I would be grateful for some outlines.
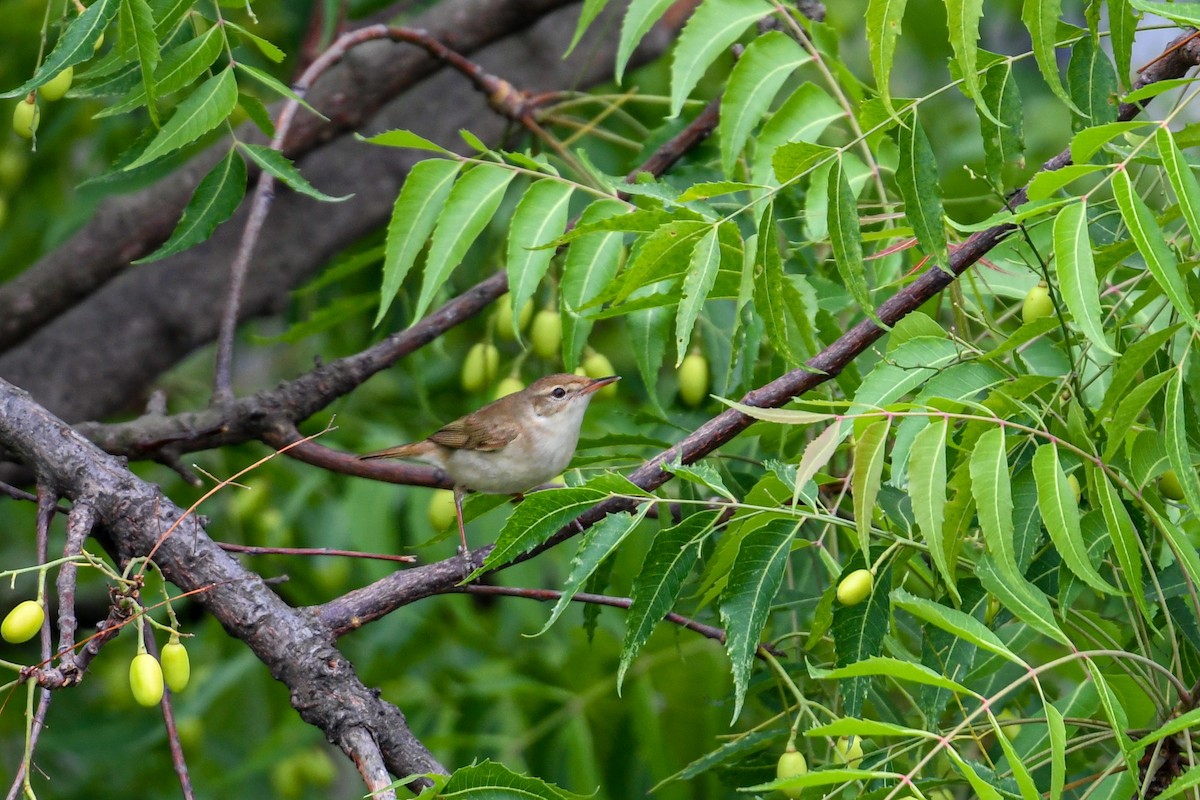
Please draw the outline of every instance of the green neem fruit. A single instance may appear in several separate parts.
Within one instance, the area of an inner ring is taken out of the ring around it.
[[[469,350],[463,364],[461,379],[463,388],[469,392],[476,392],[480,391],[492,383],[497,373],[500,359],[500,351],[491,343],[478,343]]]
[[[835,741],[835,749],[841,762],[852,769],[858,768],[863,759],[862,737],[858,736],[842,737]]]
[[[581,366],[586,376],[595,379],[615,375],[615,370],[610,360],[601,353],[593,351],[584,358]],[[617,383],[611,383],[596,392],[596,396],[602,398],[611,398],[617,394]]]
[[[39,632],[45,618],[44,608],[40,603],[34,600],[26,600],[14,607],[0,624],[0,636],[6,641],[12,643],[22,643],[29,640]]]
[[[130,665],[129,675],[130,687],[135,700],[138,704],[147,707],[151,707],[160,703],[164,692],[164,680],[162,668],[157,660],[149,653],[141,652],[134,657]]]
[[[522,391],[526,385],[518,378],[511,375],[501,380],[497,385],[493,394],[493,399],[498,399],[502,397]]]
[[[37,90],[39,98],[52,102],[61,99],[71,87],[73,78],[73,67],[68,66],[57,74]]]
[[[697,351],[693,351],[686,356],[678,368],[679,391],[680,397],[686,405],[693,407],[699,406],[707,397],[709,388],[709,365],[707,359]]]
[[[777,764],[776,778],[780,780],[796,777],[805,774],[809,771],[804,755],[793,749],[788,749],[781,755]],[[796,799],[802,797],[803,789],[799,787],[779,789],[786,797]]]
[[[1022,318],[1024,323],[1028,324],[1040,319],[1052,316],[1055,312],[1054,305],[1051,299],[1049,289],[1043,281],[1030,290],[1024,300],[1022,308]]]
[[[837,600],[842,604],[848,606],[856,605],[866,599],[871,592],[873,585],[873,575],[868,569],[858,569],[846,576],[839,584],[836,591]]]
[[[1077,505],[1082,501],[1082,488],[1078,479],[1074,473],[1067,476],[1068,483],[1075,499]]]
[[[456,511],[453,491],[446,489],[438,489],[432,493],[428,507],[428,518],[432,527],[436,530],[440,531],[449,529],[456,521]]]
[[[549,360],[557,359],[561,351],[562,339],[562,325],[560,315],[555,311],[548,309],[544,309],[535,314],[530,333],[530,338],[533,351],[542,358]]]
[[[19,100],[13,112],[13,131],[22,138],[32,139],[40,122],[40,110],[35,100],[31,99]]]
[[[1185,500],[1185,494],[1177,473],[1171,469],[1167,469],[1158,479],[1158,487],[1162,496],[1172,501],[1179,502]]]
[[[178,693],[184,690],[190,681],[190,662],[188,653],[185,646],[173,635],[168,644],[164,646],[161,652],[161,666],[165,682],[172,692]]]
[[[495,320],[496,324],[496,334],[504,340],[511,341],[515,338],[513,328],[513,311],[511,294],[506,293],[497,299]],[[531,298],[523,306],[517,320],[517,326],[518,330],[524,330],[532,316],[534,306]]]

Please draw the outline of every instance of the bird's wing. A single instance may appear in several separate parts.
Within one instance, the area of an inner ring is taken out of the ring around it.
[[[450,448],[483,451],[493,451],[501,449],[520,435],[520,429],[515,423],[497,424],[494,420],[484,421],[471,414],[449,423],[430,436],[428,440]]]
[[[383,450],[358,456],[358,460],[369,460],[399,458],[409,458],[420,457],[425,453],[427,446],[425,442],[414,442],[393,447]]]

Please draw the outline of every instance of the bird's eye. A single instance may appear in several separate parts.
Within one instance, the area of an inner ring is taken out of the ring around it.
[[[551,391],[551,396],[556,399],[561,399],[566,396],[566,391],[562,386],[556,387]]]

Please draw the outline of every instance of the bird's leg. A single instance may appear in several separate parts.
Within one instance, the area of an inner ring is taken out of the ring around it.
[[[469,552],[465,535],[465,530],[463,517],[462,504],[465,491],[462,486],[456,485],[453,490],[458,528],[460,533],[461,545],[459,549],[459,554],[465,558],[468,556]]]

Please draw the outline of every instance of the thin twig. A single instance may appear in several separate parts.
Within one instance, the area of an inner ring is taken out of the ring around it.
[[[410,563],[417,561],[415,556],[365,552],[330,548],[263,547],[243,545],[224,542],[215,542],[224,551],[248,555],[328,556],[355,558]]]

